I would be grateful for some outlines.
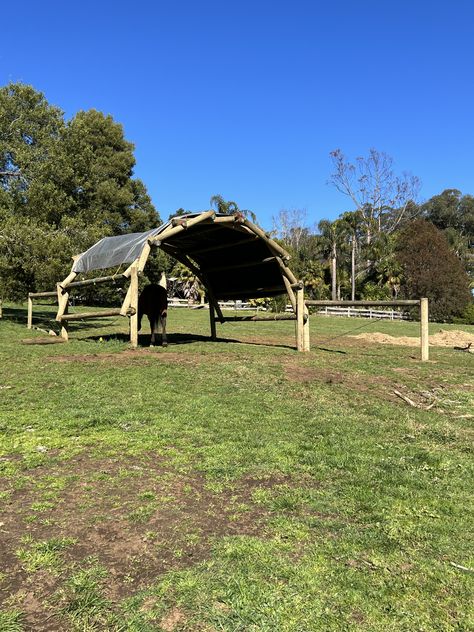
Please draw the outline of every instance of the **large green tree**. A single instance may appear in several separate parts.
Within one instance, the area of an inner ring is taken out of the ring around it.
[[[409,298],[427,297],[430,301],[430,312],[433,320],[448,321],[457,316],[461,316],[466,308],[472,300],[469,288],[469,279],[460,261],[450,249],[448,242],[442,231],[426,220],[419,219],[410,223],[399,233],[397,241],[396,258],[401,267],[402,275],[401,292],[404,297]]]
[[[98,111],[80,112],[69,121],[65,120],[62,110],[49,104],[43,94],[24,84],[10,84],[0,89],[0,294],[5,298],[21,298],[30,290],[48,288],[70,268],[70,256],[87,248],[103,236],[145,230],[159,224],[160,220],[141,181],[133,178],[134,158],[133,145],[124,138],[122,126]]]

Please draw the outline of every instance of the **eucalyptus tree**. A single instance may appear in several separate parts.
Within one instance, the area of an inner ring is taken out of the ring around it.
[[[357,157],[354,163],[349,162],[339,148],[330,153],[333,162],[334,170],[329,179],[329,183],[351,200],[355,208],[361,215],[365,230],[366,242],[370,244],[373,234],[384,231],[390,233],[396,230],[402,221],[408,218],[412,219],[421,211],[415,203],[421,183],[417,177],[405,172],[400,175],[396,175],[393,168],[393,159],[388,155],[375,149],[370,149],[367,157]]]

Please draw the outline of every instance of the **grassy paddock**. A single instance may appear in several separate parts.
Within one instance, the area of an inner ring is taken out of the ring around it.
[[[219,341],[210,343],[207,311],[172,309],[169,317],[170,347],[129,350],[125,318],[71,323],[71,344],[21,346],[21,338],[45,335],[27,331],[25,307],[6,305],[0,325],[1,539],[0,589],[2,593],[1,632],[21,630],[246,631],[290,632],[355,630],[394,631],[473,630],[472,453],[472,355],[449,349],[431,348],[431,362],[421,364],[417,348],[374,345],[343,334],[377,331],[393,335],[418,335],[418,323],[311,317],[312,352],[304,355],[294,352],[294,322],[218,324]],[[35,324],[49,329],[55,308],[37,306]],[[395,389],[417,403],[413,408],[394,394]],[[430,334],[441,328],[430,324]]]

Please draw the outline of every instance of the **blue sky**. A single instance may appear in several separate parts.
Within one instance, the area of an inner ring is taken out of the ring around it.
[[[0,84],[22,81],[33,85],[70,117],[80,109],[97,108],[123,124],[127,138],[136,144],[136,175],[143,179],[162,218],[180,207],[196,210],[208,209],[210,196],[218,193],[255,212],[262,226],[271,227],[271,217],[283,208],[306,208],[310,224],[351,209],[348,199],[326,184],[331,172],[330,151],[339,147],[352,159],[374,147],[393,156],[397,172],[408,171],[422,178],[422,200],[451,187],[474,194],[474,3],[469,0],[433,1],[335,0],[331,2],[262,0],[231,2],[192,1],[172,2],[89,0],[77,2],[27,0],[21,3],[4,3],[1,13]]]

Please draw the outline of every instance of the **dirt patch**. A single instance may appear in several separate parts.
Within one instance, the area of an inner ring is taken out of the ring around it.
[[[78,354],[51,356],[47,360],[51,362],[64,363],[78,363],[119,364],[136,364],[147,365],[158,362],[163,363],[188,365],[195,366],[205,362],[220,360],[221,362],[229,358],[222,354],[214,354],[182,353],[167,351],[156,351],[145,348],[143,349],[129,349],[124,351],[113,353],[106,353]]]
[[[441,329],[438,333],[429,336],[429,344],[433,346],[446,347],[465,347],[470,344],[474,345],[474,334],[469,333],[461,330],[445,330]],[[364,333],[349,337],[378,344],[388,344],[413,347],[420,346],[420,337],[403,336],[397,337],[377,332],[372,333]]]
[[[215,539],[235,535],[263,535],[269,510],[251,500],[257,488],[271,489],[291,482],[289,477],[276,475],[260,478],[244,477],[222,492],[212,491],[203,476],[195,470],[187,473],[177,472],[159,456],[149,454],[138,458],[102,459],[81,455],[46,469],[32,469],[27,487],[21,490],[11,489],[11,498],[4,503],[1,528],[2,550],[0,570],[5,576],[0,593],[0,601],[14,602],[25,613],[27,629],[65,629],[60,624],[55,628],[51,619],[49,628],[41,627],[44,620],[50,616],[54,596],[67,577],[93,555],[108,571],[106,597],[114,603],[147,586],[168,570],[182,569],[209,557]],[[16,554],[19,549],[31,550],[35,543],[50,541],[54,538],[72,538],[73,542],[59,553],[60,567],[29,570]],[[168,623],[179,625],[173,616]]]

